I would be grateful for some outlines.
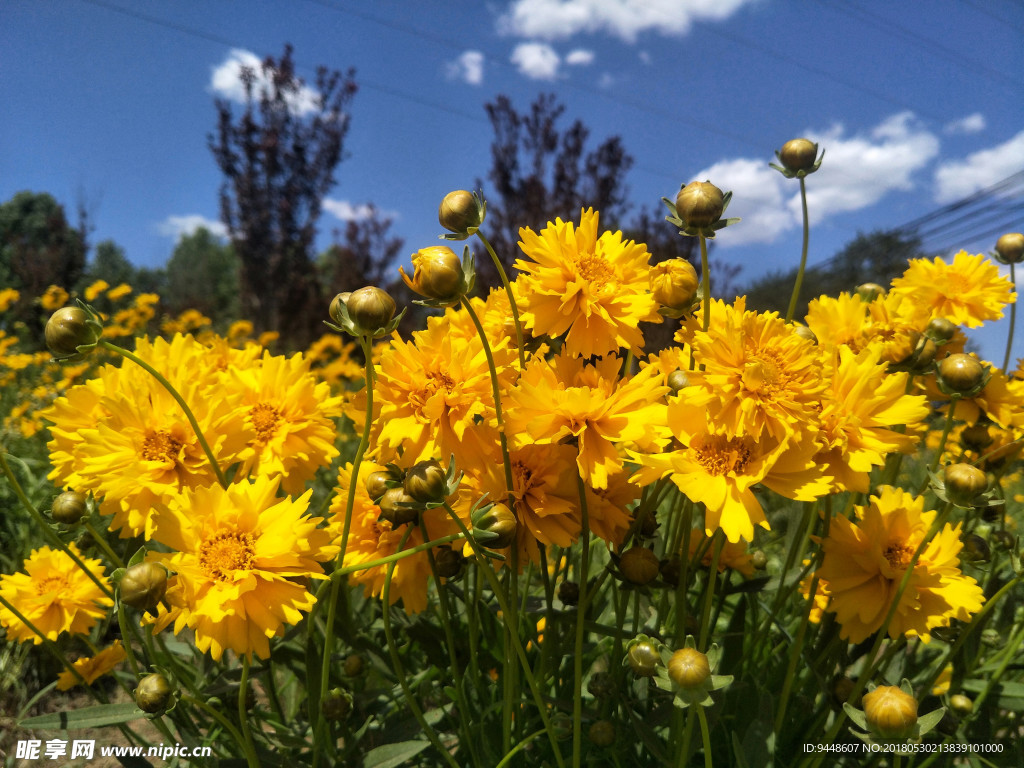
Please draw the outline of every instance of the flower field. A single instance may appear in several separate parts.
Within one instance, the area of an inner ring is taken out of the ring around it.
[[[0,289],[0,381],[3,395],[0,579],[0,756],[14,766],[26,740],[100,727],[117,743],[209,745],[213,755],[193,764],[263,766],[601,766],[1024,765],[1024,610],[1020,548],[1024,367],[1009,360],[1016,289],[997,266],[1021,261],[1024,236],[1005,234],[992,255],[962,253],[912,261],[890,286],[867,284],[811,300],[806,317],[793,319],[808,243],[787,316],[748,309],[744,297],[713,299],[707,242],[739,220],[724,218],[730,194],[696,181],[668,203],[670,225],[700,242],[701,265],[655,259],[644,245],[602,228],[599,211],[522,230],[513,274],[506,276],[486,237],[486,206],[477,194],[449,194],[439,212],[449,246],[422,248],[402,278],[431,311],[425,326],[403,338],[394,299],[376,287],[353,286],[323,309],[325,335],[303,352],[276,353],[273,333],[254,338],[245,319],[218,335],[198,311],[157,320],[159,297],[97,282],[77,297],[56,285],[37,300],[50,318],[43,352],[2,321],[15,292]],[[1007,359],[989,363],[968,352],[963,330],[998,321],[1007,326]],[[779,170],[805,187],[822,159],[799,139],[779,152]],[[475,262],[493,259],[503,284],[485,295],[475,284]],[[673,344],[650,349],[650,328],[671,323]]]

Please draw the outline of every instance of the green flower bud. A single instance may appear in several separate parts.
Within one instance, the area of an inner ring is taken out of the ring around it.
[[[693,648],[684,648],[674,652],[668,663],[668,675],[679,686],[684,689],[691,690],[703,686],[711,677],[710,663],[708,657],[703,653]]]
[[[964,446],[968,449],[979,453],[990,446],[994,441],[986,425],[977,422],[976,424],[966,427],[961,431],[960,438]]]
[[[662,306],[677,310],[689,308],[697,292],[699,280],[695,269],[691,263],[680,257],[661,262],[651,267],[649,274],[649,284],[653,298]]]
[[[627,581],[640,586],[645,585],[654,580],[659,575],[660,563],[654,552],[644,547],[635,546],[622,553],[619,560],[619,570]]]
[[[793,329],[794,335],[810,341],[815,344],[818,344],[818,340],[815,334],[807,326],[800,324],[794,324]]]
[[[973,711],[973,701],[967,696],[961,694],[957,694],[950,697],[949,701],[951,709],[959,715],[970,715]]]
[[[878,686],[862,698],[865,719],[870,730],[884,739],[904,740],[912,736],[918,719],[918,703],[914,697],[895,686]]]
[[[928,324],[925,331],[926,336],[938,343],[942,343],[947,342],[952,339],[955,333],[957,326],[946,318],[934,318]]]
[[[172,701],[173,690],[166,678],[161,673],[153,673],[142,678],[134,692],[135,703],[141,710],[149,714],[155,714],[163,712]]]
[[[78,354],[78,346],[93,345],[98,341],[99,335],[91,322],[89,314],[79,307],[66,307],[56,311],[50,318],[46,324],[44,333],[46,346],[57,357],[66,357]]]
[[[627,653],[628,663],[634,674],[640,677],[653,677],[662,663],[660,653],[650,640],[630,643]]]
[[[443,502],[447,495],[447,473],[437,460],[431,459],[416,463],[406,474],[404,485],[406,493],[417,501],[425,504],[432,502]]]
[[[363,657],[357,654],[351,654],[345,660],[343,666],[343,671],[346,676],[351,677],[356,677],[363,671],[364,663]]]
[[[689,386],[689,381],[688,374],[684,371],[678,369],[669,374],[666,382],[673,392],[676,393]]]
[[[349,316],[358,331],[366,335],[372,335],[378,330],[388,325],[394,316],[396,309],[395,302],[389,294],[381,289],[374,286],[367,286],[351,293],[346,302]]]
[[[951,391],[955,393],[966,394],[979,387],[984,383],[985,369],[977,358],[965,353],[957,353],[948,356],[939,363],[938,374],[941,382]]]
[[[321,710],[326,720],[336,722],[344,720],[350,713],[352,709],[352,697],[350,693],[340,688],[334,688],[327,693],[321,701]]]
[[[329,316],[340,326],[343,322],[343,316],[340,307],[343,304],[347,306],[348,301],[351,296],[351,292],[344,292],[336,295],[332,301],[329,308]]]
[[[150,562],[142,562],[128,567],[120,581],[120,598],[123,603],[137,610],[147,612],[155,612],[167,589],[167,570],[159,564]]]
[[[860,297],[863,302],[868,303],[873,302],[876,298],[886,296],[886,290],[879,284],[869,282],[860,285],[855,289],[855,293]]]
[[[1020,233],[1008,233],[1003,235],[998,239],[995,247],[996,251],[1003,261],[1007,263],[1019,263],[1024,257],[1024,234]]]
[[[609,747],[615,742],[615,731],[614,726],[611,721],[602,719],[594,722],[588,729],[588,738],[595,746],[604,748]]]
[[[420,250],[411,256],[414,272],[411,279],[401,266],[399,271],[406,285],[416,293],[427,298],[456,304],[463,294],[464,284],[464,272],[461,258],[448,246],[431,246]]]
[[[509,546],[514,542],[518,524],[517,519],[512,511],[507,505],[498,503],[492,506],[477,520],[474,527],[492,534],[496,534],[497,538],[489,537],[481,543],[491,549],[501,549]]]
[[[71,525],[79,521],[85,514],[87,510],[87,499],[84,494],[73,491],[66,491],[56,497],[51,508],[51,515],[55,521],[67,525]]]
[[[969,464],[963,463],[958,463],[945,466],[943,479],[948,499],[958,506],[965,507],[973,506],[975,502],[988,489],[988,479],[983,471]]]
[[[963,548],[960,554],[961,559],[970,562],[984,562],[989,560],[991,555],[991,548],[987,540],[976,534],[972,533],[964,536],[963,541]]]
[[[815,165],[818,152],[818,145],[805,138],[799,138],[788,141],[784,144],[778,156],[784,167],[790,172],[795,174],[800,171],[810,171]]]
[[[444,196],[439,208],[439,223],[446,229],[452,232],[460,234],[466,233],[471,228],[479,228],[483,221],[484,213],[483,207],[475,194],[465,190],[455,190]]]
[[[587,688],[590,693],[597,698],[610,698],[615,692],[615,686],[613,678],[607,672],[600,671],[592,673],[588,681]]]
[[[767,567],[768,560],[766,555],[763,550],[756,550],[751,553],[751,565],[757,570],[765,570]]]
[[[391,523],[394,528],[415,521],[420,513],[418,502],[406,493],[402,487],[395,487],[387,490],[378,503],[381,510],[381,518]],[[415,505],[410,507],[405,505]]]
[[[694,181],[687,185],[678,193],[676,201],[676,209],[679,217],[687,227],[703,228],[710,226],[719,220],[723,214],[725,202],[723,193],[719,188],[709,182],[702,182]]]
[[[393,479],[390,472],[382,470],[371,472],[367,477],[365,483],[366,490],[370,499],[376,502],[386,493],[389,488],[388,481]]]

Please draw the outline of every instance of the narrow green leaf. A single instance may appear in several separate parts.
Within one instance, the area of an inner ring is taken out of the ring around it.
[[[19,722],[20,727],[28,729],[63,730],[75,730],[115,725],[146,717],[144,713],[132,702],[95,706],[37,716]]]
[[[364,761],[365,768],[396,768],[422,751],[429,746],[429,742],[425,740],[415,740],[380,746],[369,751],[366,755]]]

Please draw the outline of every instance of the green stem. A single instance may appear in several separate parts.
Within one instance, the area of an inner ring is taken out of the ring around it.
[[[241,727],[241,732],[244,740],[242,745],[250,768],[258,768],[259,762],[256,756],[252,735],[248,721],[247,695],[249,686],[250,661],[248,655],[242,655],[242,668],[237,701],[238,714]]]
[[[78,670],[67,659],[54,643],[13,605],[0,595],[0,606],[11,612],[14,617],[28,628],[41,639],[42,643],[47,649],[73,676],[79,684],[88,688],[94,697],[105,704],[105,700],[99,698],[98,694],[90,688]]]
[[[105,340],[99,340],[98,345],[123,356],[140,366],[156,379],[175,400],[184,412],[215,474],[220,485],[224,488],[228,488],[228,483],[193,413],[185,401],[169,381],[163,375],[147,362],[125,349]]]
[[[573,669],[574,678],[573,691],[573,768],[580,768],[582,759],[582,692],[584,627],[587,603],[587,589],[590,549],[589,517],[585,485],[577,472],[577,487],[581,511],[581,535],[582,547],[579,580],[581,586],[580,597],[576,610]]]
[[[402,550],[391,555],[342,568],[335,572],[338,577],[389,564],[455,541],[461,540],[465,538],[462,533],[455,533],[417,545],[411,548]],[[336,574],[331,574],[334,579]]]
[[[706,650],[711,630],[710,622],[711,608],[716,589],[720,556],[724,545],[724,532],[719,527],[714,534],[712,557],[709,569],[704,604],[702,611],[700,636],[698,647]]]
[[[705,768],[712,768],[713,762],[709,729],[705,712],[703,706],[697,705],[692,705],[697,707],[697,716],[701,731],[702,743],[704,751],[704,762]]]
[[[37,527],[41,530],[50,543],[70,557],[75,563],[111,601],[114,597],[112,590],[97,577],[84,563],[57,535],[53,530],[51,525],[46,521],[27,497],[10,468],[4,453],[0,451],[0,467],[23,506],[29,513]]]
[[[117,568],[121,568],[125,567],[123,560],[115,553],[106,541],[104,537],[94,528],[90,522],[86,521],[84,527],[98,545],[102,549],[109,559],[112,564]]]
[[[181,702],[197,707],[205,712],[217,722],[221,727],[225,729],[246,753],[246,758],[249,768],[259,768],[259,764],[254,755],[250,756],[247,750],[247,745],[244,738],[237,728],[220,712],[206,702],[188,694],[181,695]]]
[[[952,427],[955,408],[960,398],[959,395],[954,394],[950,402],[947,412],[943,430],[937,448],[935,455],[929,467],[930,473],[936,472],[944,452],[947,439]],[[922,485],[917,491],[917,495],[922,495],[932,480],[929,473],[925,478]]]
[[[703,325],[702,326],[704,332],[708,332],[710,325],[710,307],[711,303],[710,280],[710,274],[706,240],[705,236],[702,232],[699,236],[701,258],[702,280]]]
[[[138,681],[139,677],[139,667],[131,643],[134,633],[129,628],[125,613],[123,601],[117,600],[117,614],[118,624],[121,632],[123,645],[133,675]]]
[[[525,359],[523,335],[518,308],[508,279],[503,266],[489,242],[479,230],[475,233],[487,250],[497,270],[504,289],[509,300],[515,326],[517,341],[517,347],[521,371],[525,370]]]
[[[509,765],[512,758],[526,747],[537,737],[545,733],[545,729],[541,728],[523,739],[508,752],[497,765],[496,768],[504,768]]]
[[[1016,300],[1010,304],[1010,322],[1003,366],[1003,370],[1008,376],[1008,368],[1010,360],[1015,328],[1016,316]],[[1009,264],[1011,286],[1016,285],[1015,280],[1015,263],[1011,260]]]
[[[395,672],[410,710],[430,742],[452,768],[459,768],[450,754],[441,742],[433,728],[426,720],[409,684],[395,641],[391,624],[390,589],[396,563],[394,561],[388,564],[382,595],[382,605],[383,625],[389,652]],[[399,551],[404,546],[412,530],[412,526],[407,526],[399,543]]]
[[[805,184],[805,180],[802,176],[799,180],[801,196],[803,220],[803,239],[801,259],[794,287],[788,307],[786,317],[786,323],[791,322],[796,308],[805,272],[809,240],[809,224]]]

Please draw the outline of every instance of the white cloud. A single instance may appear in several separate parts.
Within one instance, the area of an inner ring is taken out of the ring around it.
[[[162,236],[171,237],[176,241],[182,237],[194,234],[200,228],[205,228],[217,237],[226,237],[227,233],[226,228],[222,222],[209,219],[197,214],[180,216],[171,216],[156,225],[157,232]]]
[[[629,43],[633,43],[639,33],[651,30],[670,35],[681,35],[687,33],[694,21],[718,21],[728,18],[742,6],[757,0],[515,0],[506,13],[499,17],[497,27],[501,34],[550,40],[566,38],[581,32],[590,33],[603,32],[616,36]]]
[[[455,61],[447,63],[447,77],[453,80],[458,79],[472,85],[480,85],[483,80],[484,53],[474,50],[466,50]]]
[[[322,204],[323,209],[342,221],[360,221],[371,217],[374,212],[374,207],[367,203],[355,205],[346,200],[339,200],[325,197]],[[399,215],[395,212],[377,209],[376,212],[378,216],[394,219]]]
[[[648,51],[642,50],[638,52],[638,57],[641,62],[646,65],[650,65],[652,62],[651,56]]]
[[[580,66],[585,66],[591,64],[594,60],[595,56],[592,50],[580,49],[576,49],[567,54],[565,58],[565,63],[569,65]]]
[[[612,87],[616,84],[617,80],[614,76],[607,72],[601,74],[597,84],[599,88],[608,89]]]
[[[905,112],[891,116],[867,133],[846,137],[842,125],[837,125],[824,132],[809,131],[804,135],[825,149],[825,158],[819,170],[807,180],[808,209],[812,222],[819,222],[838,213],[858,210],[873,205],[893,190],[907,190],[913,187],[912,174],[928,164],[938,153],[939,143],[936,137],[919,126],[911,113]],[[784,232],[801,225],[802,217],[800,197],[797,185],[769,167],[767,161],[744,158],[737,158],[720,162],[694,175],[693,180],[708,180],[734,195],[727,215],[742,217],[742,223],[725,231],[721,241],[722,245],[771,242]]]
[[[987,122],[984,116],[980,113],[974,113],[957,120],[952,121],[944,126],[943,131],[947,134],[971,134],[979,132],[986,128]]]
[[[527,42],[518,44],[513,51],[510,60],[518,69],[520,73],[532,79],[543,80],[552,80],[557,77],[560,64],[560,57],[551,46],[544,43]]]
[[[245,88],[241,76],[243,68],[251,69],[254,73],[254,98],[270,91],[269,81],[261,71],[262,61],[252,52],[242,49],[232,49],[225,61],[213,68],[209,90],[216,95],[241,104],[245,103]],[[287,99],[291,111],[300,117],[317,111],[320,94],[314,89],[304,85],[295,94]]]
[[[935,172],[935,200],[940,203],[952,202],[991,185],[1024,168],[1024,130],[1000,145],[968,155],[965,159],[948,161],[939,165]]]

